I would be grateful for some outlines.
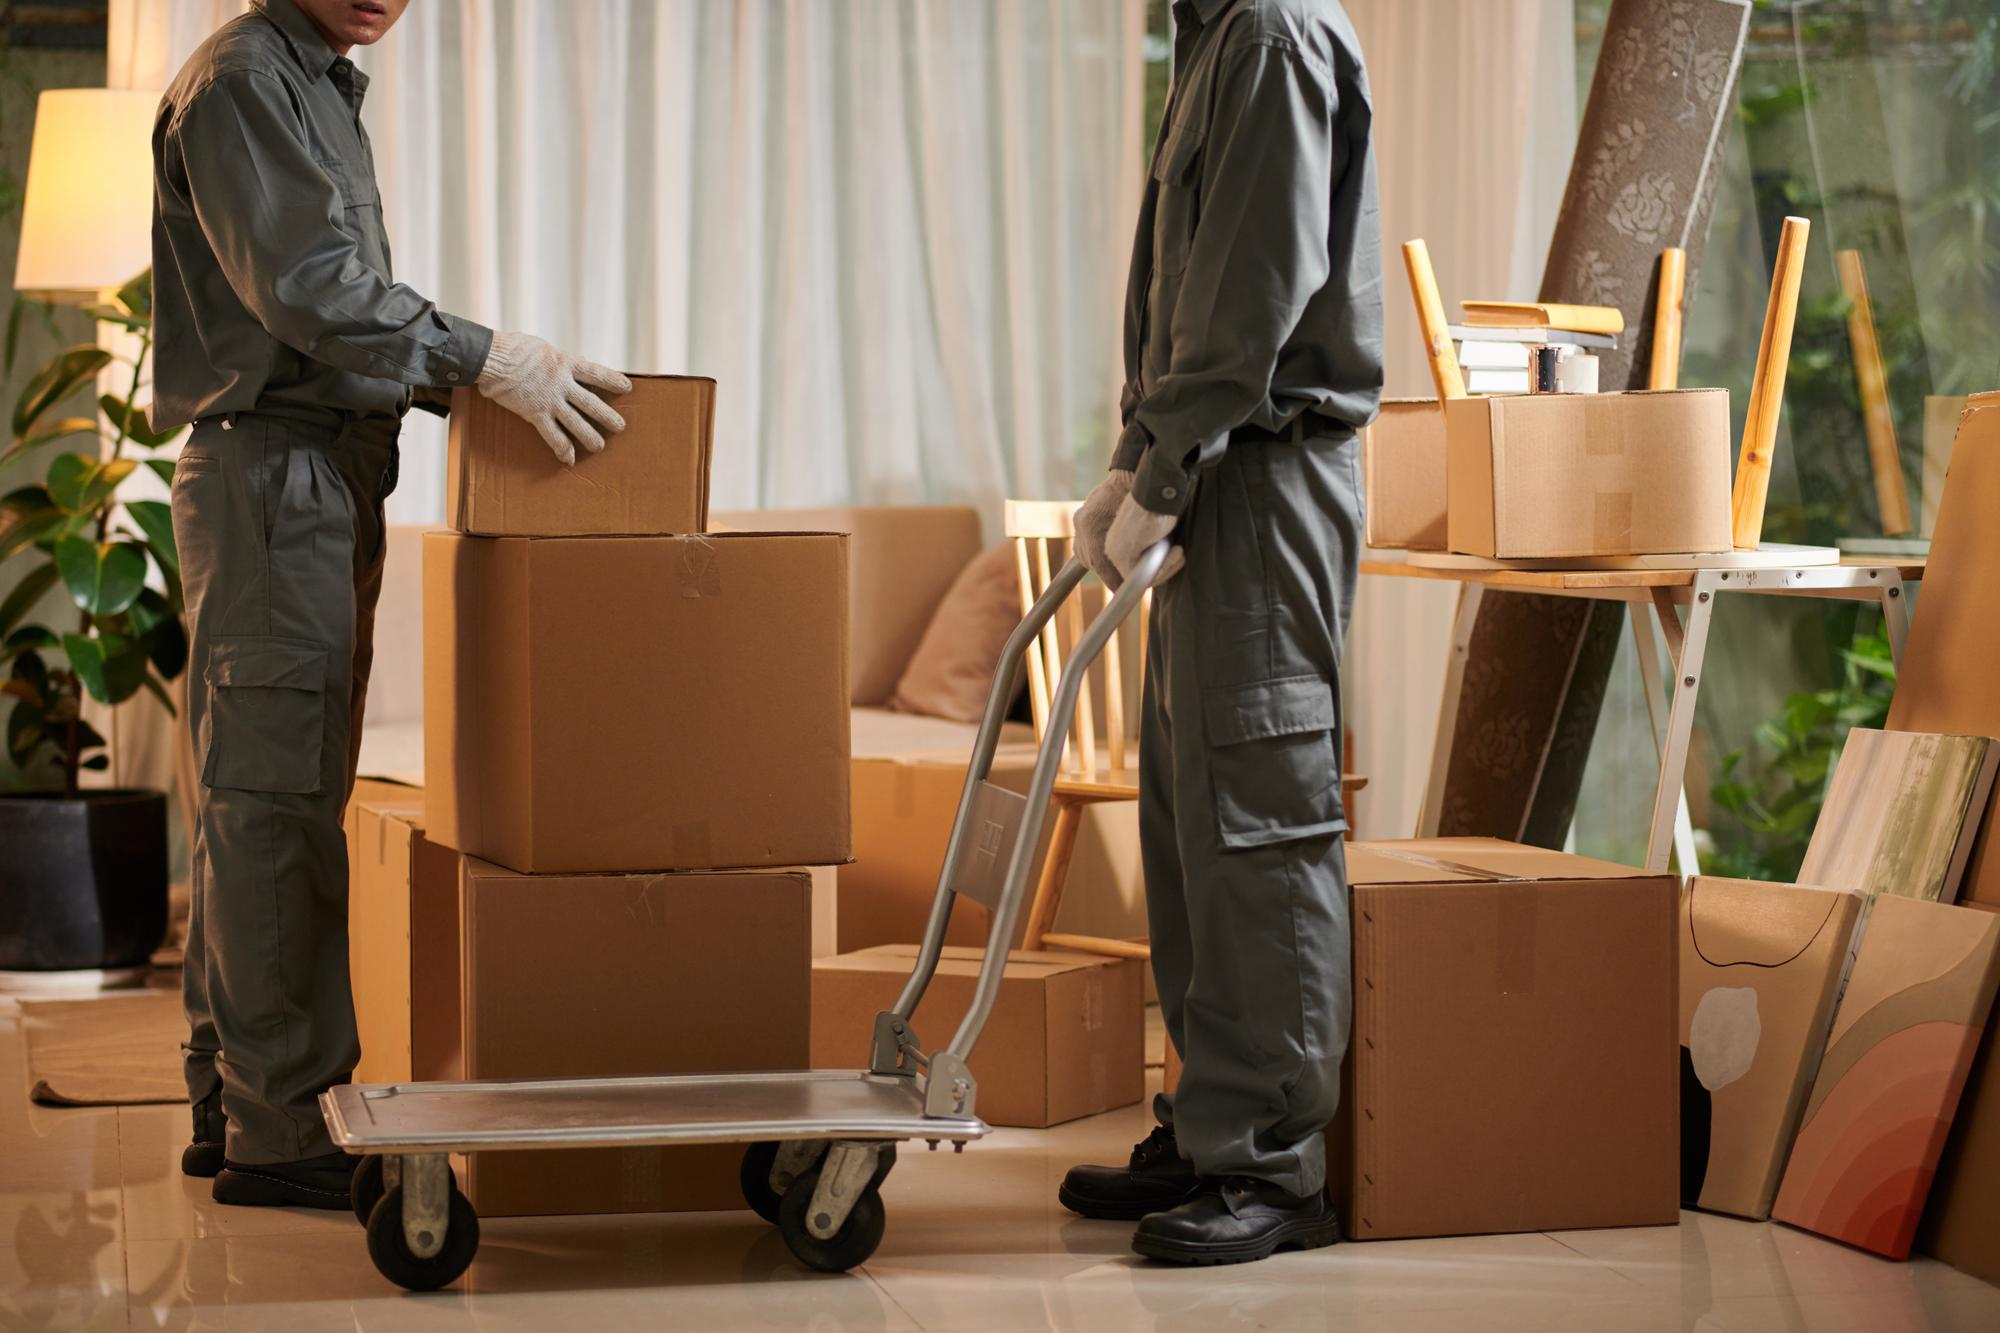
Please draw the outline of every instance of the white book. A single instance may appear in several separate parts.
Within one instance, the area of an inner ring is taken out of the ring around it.
[[[1476,327],[1452,325],[1447,327],[1447,336],[1458,341],[1568,344],[1595,350],[1613,350],[1619,345],[1616,336],[1591,334],[1543,327]]]
[[[1470,393],[1493,394],[1511,393],[1524,394],[1530,392],[1530,375],[1528,370],[1476,369],[1464,372],[1463,378],[1466,390]]]
[[[1457,344],[1458,361],[1462,369],[1526,370],[1529,365],[1529,344],[1510,342],[1487,342],[1475,340],[1467,340]]]

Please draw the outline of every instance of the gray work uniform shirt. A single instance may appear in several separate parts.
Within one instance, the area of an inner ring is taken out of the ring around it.
[[[1124,429],[1111,466],[1136,470],[1135,496],[1150,511],[1180,513],[1190,499],[1192,474],[1219,461],[1233,432],[1353,431],[1374,419],[1383,381],[1380,237],[1368,86],[1357,37],[1337,0],[1177,0],[1174,83],[1144,193],[1126,301]]]
[[[187,62],[162,100],[154,128],[155,208],[153,221],[155,380],[152,426],[159,430],[213,415],[282,404],[332,408],[360,413],[400,413],[410,404],[412,387],[440,390],[475,382],[490,349],[492,330],[445,313],[411,288],[394,282],[370,142],[359,118],[368,78],[335,51],[290,0],[257,0],[250,11],[222,26]]]

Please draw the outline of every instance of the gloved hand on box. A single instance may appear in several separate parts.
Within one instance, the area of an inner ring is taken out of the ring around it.
[[[533,425],[558,459],[565,465],[575,464],[577,446],[593,453],[605,448],[605,437],[625,429],[625,420],[604,399],[631,392],[631,381],[619,372],[561,350],[533,335],[503,332],[494,337],[488,358],[477,382],[481,393]]]

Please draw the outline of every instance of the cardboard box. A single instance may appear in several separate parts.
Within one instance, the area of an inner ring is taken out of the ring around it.
[[[459,1077],[459,854],[424,837],[420,803],[364,803],[355,809],[349,895],[349,945],[351,986],[362,1053],[353,1081],[373,1083]]]
[[[853,863],[841,870],[839,930],[840,952],[919,941],[926,927],[951,828],[966,777],[968,758],[964,753],[917,753],[897,756],[858,756],[852,761]],[[1144,933],[1146,927],[1134,803],[1109,803],[1085,809],[1071,866],[1059,929],[1122,938]],[[989,933],[992,913],[981,904],[961,898],[954,908],[946,943],[983,948]],[[1035,759],[1033,746],[1012,745],[997,752],[990,774],[995,783],[1014,792],[1026,792]],[[1053,812],[1043,826],[1028,892],[1037,884],[1053,825]]]
[[[1447,534],[1445,417],[1437,399],[1384,399],[1376,421],[1361,432],[1366,518],[1366,542],[1371,548],[1440,551],[1446,548]]]
[[[426,830],[437,841],[519,871],[561,873],[841,864],[850,858],[846,537],[822,534],[492,540],[434,532],[425,539],[425,684]]]
[[[1674,1224],[1679,1212],[1678,1029],[1675,937],[1680,885],[1674,877],[1484,838],[1349,844],[1356,1000],[1342,1115],[1330,1131],[1330,1174],[1347,1228],[1358,1239]]]
[[[468,857],[463,868],[463,1077],[470,1079],[601,1077],[803,1069],[811,1053],[810,875],[805,871],[662,875],[522,876]],[[741,1208],[738,1144],[701,1147],[510,1152],[473,1155],[464,1168],[468,1196],[483,1216]]]
[[[425,803],[421,781],[414,776],[408,779],[371,776],[356,779],[343,812],[343,829],[347,846],[350,868],[355,864],[360,854],[358,822],[360,809],[365,805],[378,804],[388,808],[409,810],[420,814]]]
[[[1042,1128],[1139,1101],[1145,1090],[1143,963],[1067,952],[1011,952],[998,999],[969,1064],[978,1085],[975,1113],[993,1125]],[[813,963],[813,1068],[862,1068],[868,1064],[875,1015],[893,1006],[915,963],[917,945],[886,945]],[[912,1021],[927,1051],[947,1046],[971,1003],[983,951],[949,946]]]
[[[462,533],[493,536],[653,535],[704,532],[707,523],[715,382],[704,378],[633,374],[633,390],[612,403],[627,424],[598,454],[579,450],[575,466],[562,466],[532,426],[473,389],[459,389],[452,398],[447,463],[447,523]]]
[[[1682,1078],[1682,1197],[1685,1204],[1760,1220],[1768,1217],[1826,1045],[1836,1001],[1854,956],[1865,898],[1852,891],[1695,876],[1683,896],[1680,951]]]
[[[1454,400],[1447,407],[1448,545],[1453,552],[1497,558],[1543,558],[1725,551],[1731,548],[1731,445],[1728,391],[1698,389],[1656,392],[1479,397]]]

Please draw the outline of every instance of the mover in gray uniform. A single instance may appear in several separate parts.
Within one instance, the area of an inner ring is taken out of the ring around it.
[[[172,509],[191,636],[188,713],[199,776],[192,927],[185,958],[186,1074],[195,1130],[182,1169],[213,1180],[220,1202],[346,1208],[352,1160],[332,1149],[315,1102],[319,1091],[348,1078],[359,1055],[348,973],[346,854],[341,815],[353,781],[384,549],[383,502],[395,483],[399,421],[411,403],[441,409],[453,387],[474,386],[536,425],[562,464],[625,425],[600,396],[630,391],[626,378],[526,335],[499,333],[446,313],[393,278],[370,144],[359,117],[368,80],[346,55],[383,37],[409,0],[258,0],[197,49],[164,96],[154,130],[155,429],[194,423],[175,475]]]
[[[1187,1263],[1238,1262],[1336,1241],[1339,1221],[1327,1197],[1322,1129],[1334,1115],[1351,1011],[1348,900],[1344,860],[1338,662],[1356,579],[1362,503],[1356,432],[1374,417],[1382,384],[1380,253],[1368,86],[1356,36],[1338,0],[1177,0],[1174,85],[1145,190],[1126,304],[1124,430],[1107,476],[1076,515],[1078,553],[1114,587],[1151,543],[1172,534],[1180,546],[1155,593],[1140,742],[1141,834],[1154,968],[1168,1032],[1185,1064],[1178,1091],[1157,1101],[1158,1127],[1122,1167],[1077,1166],[1061,1185],[1062,1202],[1085,1216],[1139,1220],[1133,1247],[1150,1258]]]

